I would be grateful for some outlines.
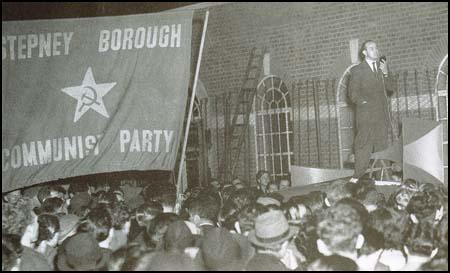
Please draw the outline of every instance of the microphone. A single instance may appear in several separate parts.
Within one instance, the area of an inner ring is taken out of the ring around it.
[[[380,57],[379,61],[381,62],[385,62],[386,60],[386,55],[385,57],[384,55]]]

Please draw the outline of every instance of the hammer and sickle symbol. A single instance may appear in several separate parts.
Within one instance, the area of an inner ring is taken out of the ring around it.
[[[83,94],[81,98],[83,104],[82,105],[79,109],[78,112],[81,112],[83,108],[83,107],[88,106],[88,107],[94,104],[100,105],[100,104],[97,100],[97,93],[95,89],[89,86],[87,86],[83,89],[86,90]]]

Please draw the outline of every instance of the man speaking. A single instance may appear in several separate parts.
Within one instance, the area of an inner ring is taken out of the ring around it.
[[[391,127],[391,123],[387,96],[392,96],[394,83],[392,77],[389,73],[385,58],[380,58],[376,43],[371,40],[363,42],[360,52],[362,62],[351,68],[348,88],[348,92],[350,99],[356,106],[356,136],[354,140],[355,172],[349,182],[356,183],[360,177],[364,175],[369,165],[370,157],[371,153],[384,150],[388,147],[388,132]]]

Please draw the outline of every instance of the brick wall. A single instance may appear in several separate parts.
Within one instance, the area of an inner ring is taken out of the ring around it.
[[[243,80],[250,50],[253,46],[264,47],[271,55],[271,72],[281,77],[290,89],[298,80],[319,79],[339,79],[350,64],[349,39],[359,39],[360,43],[367,39],[375,40],[380,50],[388,59],[391,71],[398,74],[408,70],[408,86],[413,86],[413,78],[414,69],[421,71],[436,69],[447,52],[448,42],[448,3],[424,3],[234,3],[210,8],[209,21],[200,73],[200,77],[210,96],[216,96],[223,93],[238,92]],[[317,158],[317,154],[315,141],[306,142],[304,124],[300,123],[295,139],[296,153],[294,157],[297,162],[305,163],[307,149],[310,148],[310,157]],[[193,64],[197,59],[197,50],[200,41],[202,26],[194,22],[193,35]],[[337,148],[337,138],[335,134],[329,139],[327,129],[320,130],[326,135],[322,146]],[[224,113],[214,113],[214,107],[209,107],[208,119],[209,127],[216,128],[215,117]],[[303,106],[307,95],[303,91],[298,98],[297,91],[291,90],[293,104],[297,103],[297,98]],[[419,78],[420,92],[426,94],[426,82]],[[326,162],[329,162],[329,149],[321,150]],[[300,111],[300,116],[294,114],[294,123],[304,119]],[[336,166],[337,157],[333,154],[330,166]],[[336,130],[336,119],[332,118],[331,130]],[[196,10],[196,17],[201,18],[204,10]],[[217,164],[211,163],[213,174],[217,172]],[[321,126],[328,123],[328,118],[322,118]],[[254,147],[254,136],[250,136],[251,144]],[[213,144],[216,140],[215,132],[212,132]],[[251,166],[255,169],[254,154]],[[416,90],[407,90],[410,94],[415,94]],[[320,96],[322,104],[324,100],[323,91]],[[309,93],[310,105],[313,99]],[[253,174],[257,171],[252,169]],[[314,137],[314,133],[309,136]]]

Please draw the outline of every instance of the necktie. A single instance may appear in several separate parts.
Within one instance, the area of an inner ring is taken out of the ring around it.
[[[376,62],[374,62],[372,63],[373,67],[373,71],[376,75],[377,73],[377,71]]]

